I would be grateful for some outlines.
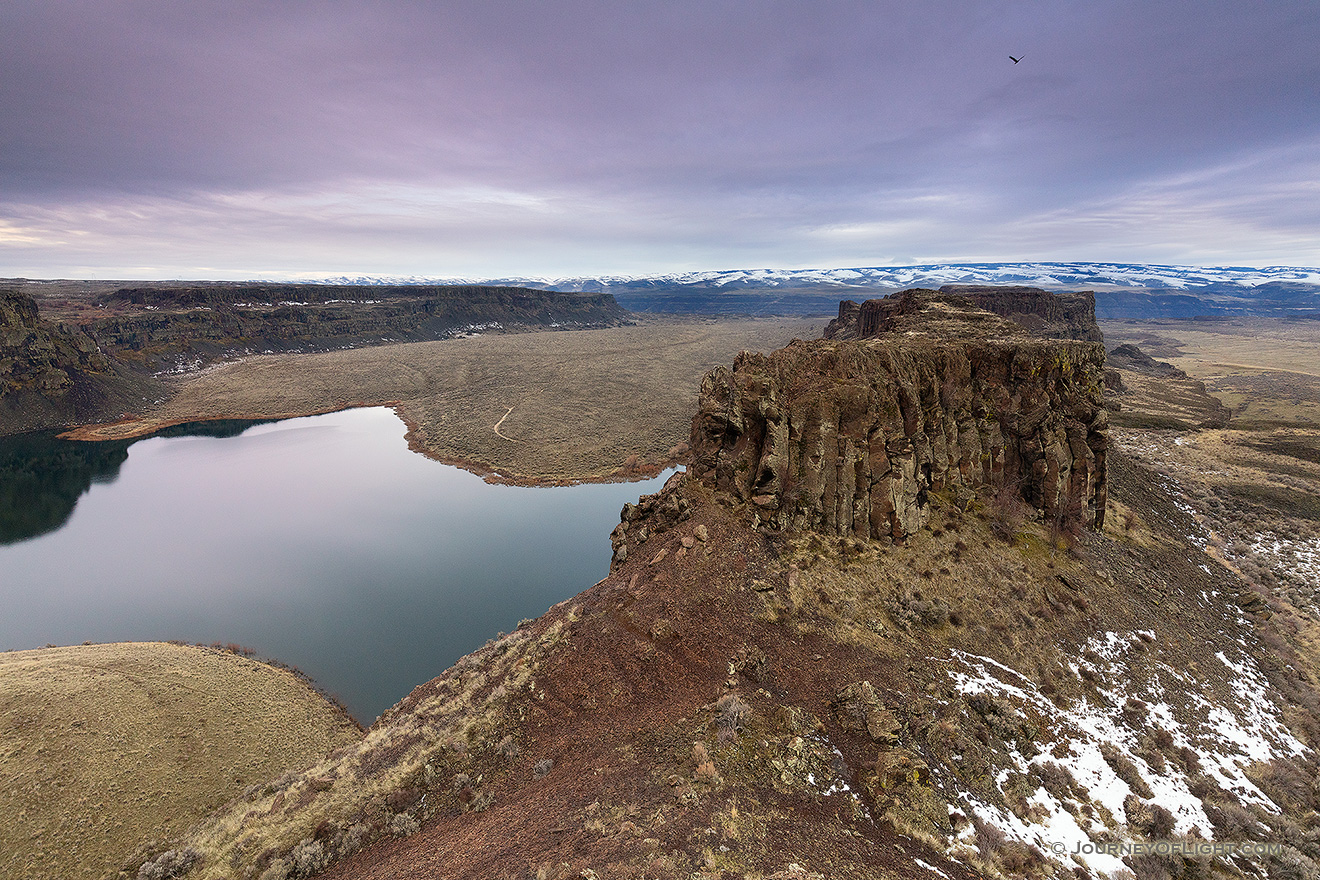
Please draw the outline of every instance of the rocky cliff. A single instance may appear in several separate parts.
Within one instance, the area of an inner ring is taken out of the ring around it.
[[[1103,337],[1095,318],[1095,297],[1091,291],[1055,293],[1032,287],[1009,286],[947,285],[939,289],[940,294],[957,298],[974,307],[1007,319],[1037,337],[1095,342],[1103,342]],[[834,339],[866,338],[888,330],[890,321],[914,307],[907,291],[895,295],[869,300],[861,304],[846,300],[839,303],[838,317],[830,322],[824,333],[825,338]]]
[[[293,351],[320,350],[387,341],[424,341],[477,331],[511,329],[547,329],[615,326],[627,322],[627,315],[610,294],[581,295],[496,286],[384,286],[367,288],[346,286],[253,284],[215,286],[122,288],[104,299],[107,308],[121,313],[88,321],[85,332],[105,348],[155,369],[205,361],[228,351]]]
[[[939,292],[965,298],[978,307],[1014,321],[1035,335],[1046,338],[1073,339],[1094,342],[1103,342],[1103,337],[1095,318],[1095,294],[1090,291],[1052,293],[1041,289],[1023,286],[944,285]]]
[[[95,418],[118,415],[118,408],[143,398],[151,383],[125,373],[82,329],[41,320],[35,300],[14,291],[0,291],[0,435],[65,424],[68,416]]]
[[[15,292],[0,292],[0,395],[28,389],[48,393],[56,393],[72,387],[74,375],[81,372],[102,372],[108,369],[109,361],[99,350],[95,342],[82,332],[67,327],[46,325],[39,320],[37,304],[31,298]]]
[[[1091,342],[1038,340],[1014,324],[956,298],[931,291],[912,291],[880,301],[878,336],[860,340],[797,341],[770,355],[742,353],[731,368],[718,367],[704,378],[692,431],[693,475],[751,504],[762,527],[900,540],[923,526],[929,493],[1009,492],[1044,513],[1103,526],[1106,490],[1107,415],[1103,403],[1104,347]]]

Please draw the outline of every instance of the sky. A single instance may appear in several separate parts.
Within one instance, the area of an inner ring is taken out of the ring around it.
[[[1045,260],[1143,262],[1183,265],[1320,266],[1320,9],[1315,0],[1051,0],[890,2],[886,0],[779,0],[336,2],[18,0],[0,5],[0,278],[298,278],[348,274],[488,278],[654,273],[705,269],[882,266],[935,262]]]

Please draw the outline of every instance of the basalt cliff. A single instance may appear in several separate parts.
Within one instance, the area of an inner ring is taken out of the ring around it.
[[[1038,288],[1019,286],[946,285],[939,289],[940,294],[955,296],[977,308],[990,312],[1012,321],[1023,329],[1041,338],[1072,339],[1094,342],[1104,341],[1095,317],[1095,295],[1090,291],[1052,293]],[[840,303],[838,317],[827,326],[824,336],[833,339],[865,338],[880,332],[896,313],[906,308],[904,293],[860,303],[845,300]]]
[[[417,285],[361,287],[323,285],[210,283],[194,285],[158,284],[76,295],[48,293],[39,302],[19,291],[0,291],[0,435],[118,419],[126,413],[139,412],[176,390],[165,383],[171,374],[188,374],[217,361],[262,353],[323,351],[399,342],[447,339],[471,334],[608,327],[629,323],[630,317],[609,294],[573,294],[486,285],[430,286]]]
[[[864,339],[795,342],[771,355],[743,353],[730,369],[719,367],[704,378],[692,434],[693,475],[755,507],[758,523],[775,530],[808,530],[864,538],[902,540],[927,522],[926,502],[930,492],[1012,492],[1048,517],[1073,517],[1100,528],[1104,526],[1107,413],[1103,405],[1104,348],[1099,343],[1072,340],[1046,341],[956,295],[916,290],[862,305]]]
[[[487,285],[422,285],[361,287],[332,285],[235,284],[231,285],[121,288],[103,299],[110,314],[85,321],[85,333],[122,357],[156,369],[199,363],[232,352],[309,351],[385,342],[434,340],[472,332],[537,329],[567,329],[615,326],[628,321],[628,315],[609,294],[574,294]]]
[[[145,396],[157,389],[151,379],[133,374],[111,357],[82,328],[41,320],[35,300],[20,293],[0,291],[0,435],[57,426],[82,418],[94,419],[118,414],[119,408],[140,405]]]

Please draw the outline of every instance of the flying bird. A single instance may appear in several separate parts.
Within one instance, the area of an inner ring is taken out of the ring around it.
[[[1010,60],[1012,60],[1015,64],[1019,63],[1021,59],[1026,56],[1014,57],[1010,55]]]

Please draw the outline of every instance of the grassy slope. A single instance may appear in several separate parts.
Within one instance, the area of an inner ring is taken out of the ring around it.
[[[0,874],[7,877],[98,878],[121,866],[143,842],[164,838],[188,826],[252,784],[276,777],[361,736],[353,724],[304,682],[290,672],[222,651],[163,643],[119,643],[0,653],[0,816]]]

